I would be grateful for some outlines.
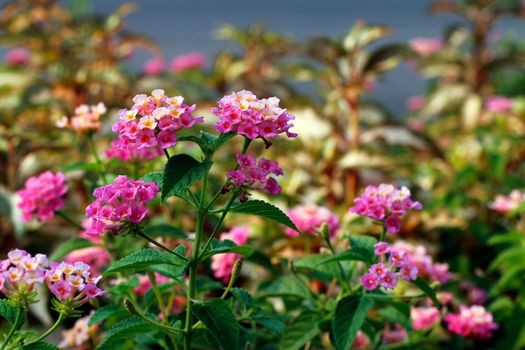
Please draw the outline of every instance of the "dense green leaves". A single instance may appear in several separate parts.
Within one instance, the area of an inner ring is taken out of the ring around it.
[[[290,219],[282,210],[275,206],[269,203],[265,202],[261,200],[251,200],[246,202],[240,203],[232,207],[229,211],[239,213],[250,214],[266,218],[277,222],[293,229],[299,232],[299,230],[296,226]]]
[[[334,317],[332,321],[332,329],[335,342],[336,348],[340,350],[345,350],[350,348],[369,311],[372,307],[374,303],[373,299],[363,295],[361,296],[351,296],[341,299],[337,304]]]
[[[0,316],[7,320],[7,321],[13,325],[14,325],[16,319],[17,309],[9,305],[9,303],[8,299],[0,299]],[[25,322],[25,320],[26,316],[24,312],[22,312],[22,317],[20,317],[18,324],[15,325],[15,329],[19,329]]]
[[[308,298],[310,295],[308,289],[304,286],[308,284],[308,280],[304,276],[300,275],[296,277],[289,275],[283,276],[277,279],[267,286],[263,288],[260,293],[261,296],[284,296],[304,298]],[[299,283],[298,279],[302,279],[303,283]]]
[[[358,236],[350,238],[351,248],[344,252],[327,257],[321,260],[319,264],[324,264],[337,261],[342,261],[351,260],[362,261],[368,264],[372,264],[374,260],[374,250],[373,245],[377,242],[374,238],[366,236]]]
[[[127,318],[120,321],[111,328],[108,333],[106,337],[99,345],[96,349],[101,350],[111,349],[119,342],[125,339],[132,338],[139,334],[151,332],[156,330],[156,327],[138,317],[134,316],[134,317]]]
[[[222,349],[237,349],[240,338],[240,330],[239,325],[235,318],[226,301],[219,299],[216,299],[194,304],[193,313],[206,327],[216,340]]]
[[[219,149],[223,144],[236,135],[236,133],[232,132],[226,133],[222,133],[218,136],[213,135],[206,132],[201,132],[201,135],[199,137],[194,135],[182,136],[178,138],[178,141],[190,141],[196,143],[200,147],[202,151],[205,155],[209,155]]]
[[[320,333],[320,330],[318,326],[318,322],[321,317],[317,312],[311,311],[306,311],[302,313],[287,326],[281,338],[279,345],[279,350],[294,350],[302,348],[310,340]]]
[[[50,260],[55,261],[61,259],[69,253],[74,250],[95,246],[94,243],[84,238],[74,237],[69,239],[57,247],[57,248],[49,258]]]
[[[145,182],[154,182],[160,187],[158,188],[162,188],[163,178],[163,172],[152,172],[145,175],[141,178],[139,179]]]
[[[161,252],[157,250],[146,248],[125,257],[112,264],[105,272],[105,274],[112,272],[143,270],[154,265],[168,264],[181,267],[185,265],[185,261],[168,253]]]
[[[440,307],[441,305],[437,298],[436,294],[434,290],[428,283],[428,282],[420,277],[418,277],[413,283],[420,289],[429,297],[431,298],[434,303],[435,307]]]
[[[244,245],[236,245],[233,241],[229,240],[213,240],[211,247],[202,257],[203,260],[217,254],[228,253],[235,253],[240,254],[246,256],[250,256],[254,252],[254,248],[250,246]]]
[[[118,306],[108,305],[110,306],[105,306],[100,308],[96,310],[94,314],[90,317],[88,325],[91,327],[95,324],[100,323],[104,321],[110,317],[114,315],[122,314],[123,312],[128,313],[126,311],[121,308],[117,307]]]
[[[185,154],[171,156],[164,170],[161,191],[161,199],[163,201],[172,196],[185,197],[185,191],[192,185],[200,180],[208,172],[212,165],[212,161],[206,160],[201,163],[190,156]]]
[[[58,347],[54,345],[43,341],[40,341],[38,342],[26,345],[25,345],[21,348],[24,350],[59,350],[59,347]]]
[[[159,224],[157,225],[152,225],[144,227],[142,231],[148,235],[148,236],[161,237],[178,238],[183,239],[187,238],[183,230],[177,227],[167,224]]]

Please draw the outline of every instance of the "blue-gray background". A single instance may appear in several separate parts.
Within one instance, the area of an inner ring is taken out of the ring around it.
[[[327,35],[344,35],[358,18],[370,23],[386,25],[393,28],[393,33],[386,41],[404,41],[416,37],[429,37],[440,36],[446,25],[460,20],[456,17],[445,15],[428,15],[426,10],[432,0],[134,0],[139,9],[127,18],[129,29],[149,36],[155,39],[163,50],[168,60],[176,55],[194,51],[200,51],[210,58],[220,49],[229,46],[226,42],[214,39],[213,31],[222,24],[229,23],[242,26],[246,26],[256,21],[262,21],[270,29],[284,32],[299,40],[314,36]],[[388,74],[383,82],[377,86],[374,96],[385,104],[397,115],[404,113],[406,99],[410,96],[424,93],[424,82],[405,66],[402,65],[394,71]],[[90,5],[97,11],[109,13],[128,0],[93,0]],[[509,31],[524,34],[525,23],[514,20],[504,20],[497,25],[503,34]],[[140,64],[146,58],[138,55],[136,65]]]

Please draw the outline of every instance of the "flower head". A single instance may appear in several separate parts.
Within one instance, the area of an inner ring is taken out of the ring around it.
[[[283,170],[279,167],[277,162],[262,158],[258,162],[252,155],[238,153],[236,156],[238,164],[238,169],[228,172],[227,176],[232,182],[232,184],[238,187],[244,186],[259,190],[263,190],[271,194],[278,194],[281,189],[276,180],[272,176],[279,176],[283,174]]]
[[[139,180],[131,180],[124,176],[118,176],[115,180],[113,184],[103,186],[96,189],[93,194],[96,200],[85,209],[86,218],[91,219],[90,226],[86,232],[89,234],[102,234],[108,232],[118,233],[122,228],[123,224],[128,223],[138,224],[143,220],[148,212],[146,204],[154,198],[159,189],[156,183],[152,182],[146,182]]]
[[[503,113],[512,110],[514,103],[512,99],[501,96],[491,96],[489,97],[488,97],[485,103],[485,107],[489,112],[496,113]]]
[[[85,104],[80,106],[75,109],[74,114],[69,120],[65,117],[58,121],[56,125],[61,128],[68,127],[80,133],[94,132],[100,129],[101,125],[100,119],[101,115],[105,114],[107,110],[103,103],[98,103],[100,104],[89,106]]]
[[[231,276],[232,270],[236,260],[242,258],[242,255],[233,253],[226,253],[224,254],[217,254],[212,256],[212,262],[211,267],[214,272],[214,277],[221,280],[226,284]],[[221,234],[221,240],[230,240],[239,245],[246,244],[248,240],[249,228],[245,227],[234,227],[228,232]]]
[[[410,315],[412,321],[412,325],[415,330],[419,330],[426,329],[430,327],[439,321],[440,317],[438,308],[432,307],[412,307]]]
[[[156,75],[160,74],[164,72],[166,68],[166,63],[163,59],[159,58],[152,58],[145,62],[143,69],[144,73],[147,75]]]
[[[502,214],[506,214],[516,209],[521,203],[525,201],[525,192],[517,190],[513,190],[510,194],[505,196],[503,195],[497,195],[494,201],[489,204],[489,208]]]
[[[492,314],[486,310],[483,306],[475,305],[469,307],[462,305],[460,308],[460,312],[456,314],[452,313],[448,314],[445,318],[448,330],[453,333],[463,337],[479,339],[488,339],[492,337],[492,332],[498,328],[497,324],[493,322]]]
[[[30,178],[25,182],[24,189],[18,192],[21,200],[18,206],[23,212],[22,221],[28,221],[35,216],[40,221],[46,221],[52,219],[55,212],[61,209],[64,205],[64,197],[68,190],[64,174],[59,172],[55,174],[49,171],[47,171],[39,175]]]
[[[28,50],[24,48],[13,48],[6,53],[5,60],[6,64],[13,67],[18,66],[18,67],[25,66],[29,63],[30,58],[30,54]]]
[[[431,55],[437,52],[443,48],[444,44],[442,39],[438,38],[417,38],[410,40],[409,44],[410,48],[422,57],[426,57]]]
[[[206,60],[205,56],[200,53],[196,52],[185,54],[177,56],[173,59],[170,65],[172,71],[176,73],[192,69],[202,69],[206,64]]]
[[[250,139],[261,138],[267,139],[276,137],[280,134],[285,132],[288,137],[298,136],[289,130],[294,125],[289,122],[295,118],[284,109],[279,107],[279,99],[275,97],[264,99],[258,99],[251,91],[243,90],[223,97],[218,103],[218,107],[212,108],[212,112],[221,119],[215,124],[216,130],[222,133],[233,131]]]
[[[327,224],[329,229],[330,235],[334,236],[340,226],[338,217],[332,212],[329,209],[311,204],[307,204],[305,205],[299,205],[288,211],[289,217],[301,232],[311,235],[317,235],[323,223]],[[296,236],[300,233],[290,228],[286,228],[285,233],[290,237]]]

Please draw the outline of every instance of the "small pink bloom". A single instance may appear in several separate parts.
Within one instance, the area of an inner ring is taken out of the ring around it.
[[[379,283],[379,279],[375,274],[371,273],[367,273],[361,277],[360,282],[363,286],[364,288],[368,290],[372,290],[376,289]]]
[[[426,329],[430,327],[438,322],[440,318],[439,311],[436,307],[411,307],[411,315],[412,325],[414,329],[419,330]]]
[[[503,113],[512,110],[513,106],[514,103],[512,99],[500,96],[491,96],[487,98],[485,105],[487,111],[494,113]]]
[[[7,65],[12,66],[26,66],[29,62],[30,58],[30,54],[28,50],[24,48],[15,48],[8,51],[5,57],[5,61]]]
[[[214,272],[214,278],[221,279],[224,283],[228,283],[229,279],[231,275],[233,266],[236,260],[242,258],[242,255],[233,253],[227,253],[223,254],[217,254],[212,257],[212,262],[211,267]],[[234,227],[228,232],[221,234],[221,239],[224,240],[228,239],[239,245],[246,244],[248,240],[249,228],[245,227]]]
[[[304,205],[299,205],[288,211],[288,215],[301,232],[311,235],[317,235],[322,224],[327,223],[331,236],[335,235],[340,226],[339,220],[337,216],[327,208],[318,206],[311,204]],[[290,228],[286,228],[285,233],[289,236],[294,236],[298,235],[298,232]]]
[[[437,52],[443,48],[444,44],[442,39],[438,38],[416,38],[411,40],[410,40],[409,44],[410,48],[421,56],[427,57]]]
[[[413,96],[408,99],[406,104],[406,108],[411,112],[416,112],[420,110],[424,107],[425,103],[425,101],[424,97],[420,96]]]
[[[206,58],[201,53],[195,52],[177,56],[172,61],[170,65],[172,72],[180,72],[192,69],[201,69],[205,67],[206,63]]]
[[[148,75],[156,75],[160,74],[164,72],[166,68],[166,63],[163,59],[157,58],[152,58],[145,62],[143,69],[145,74]]]
[[[474,305],[469,307],[462,305],[458,314],[451,313],[446,316],[445,319],[449,331],[455,334],[465,337],[477,339],[488,339],[492,337],[492,332],[498,328],[497,324],[493,322],[493,318],[491,313],[485,310],[483,306]]]

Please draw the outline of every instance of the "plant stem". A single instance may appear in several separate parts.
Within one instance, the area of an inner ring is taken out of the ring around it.
[[[192,317],[192,311],[193,301],[195,297],[196,282],[196,278],[199,261],[199,250],[203,232],[204,222],[207,214],[206,201],[206,193],[207,189],[208,173],[206,173],[203,179],[202,184],[199,206],[197,217],[195,238],[194,240],[192,254],[192,260],[189,269],[189,284],[187,294],[187,301],[185,325],[185,350],[191,350]]]
[[[18,306],[15,320],[0,350],[4,350],[13,336],[14,336],[17,326],[20,322],[20,318],[22,317],[22,308]]]
[[[148,236],[143,232],[139,230],[138,229],[135,233],[135,234],[143,238],[149,242],[153,244],[167,252],[178,257],[179,258],[186,260],[188,260],[188,258],[172,250],[164,245],[160,243]]]
[[[426,296],[426,294],[424,293],[419,294],[415,295],[379,295],[370,293],[366,296],[376,299],[416,299],[421,298]]]
[[[84,230],[84,227],[83,227],[72,219],[66,214],[62,211],[61,212],[60,210],[56,212],[56,215],[60,217],[70,224],[77,228],[77,229]]]
[[[387,228],[383,227],[383,230],[380,237],[380,242],[385,240],[386,234],[386,229]]]
[[[44,333],[41,336],[27,344],[26,345],[34,344],[35,343],[40,341],[44,339],[48,336],[65,320],[67,316],[65,314],[61,313],[60,313],[59,317],[55,323]]]
[[[340,261],[336,261],[339,270],[340,278],[343,280],[342,283],[346,288],[349,292],[352,289],[350,283],[349,279],[348,279]],[[328,247],[333,255],[337,254],[336,253],[335,249],[331,243],[329,234],[323,234],[324,237]]]
[[[170,158],[170,156],[167,150],[168,149],[163,149],[163,151],[168,161]]]
[[[87,137],[89,145],[91,149],[91,151],[95,159],[97,165],[97,169],[99,172],[100,179],[106,184],[108,183],[105,172],[104,166],[97,152],[95,143],[94,142],[92,134],[88,134],[88,137]]]
[[[163,301],[162,296],[160,293],[155,276],[152,272],[148,272],[147,274],[149,279],[158,304],[159,304],[159,308],[164,318],[164,320],[167,320],[168,316],[166,308]]]

